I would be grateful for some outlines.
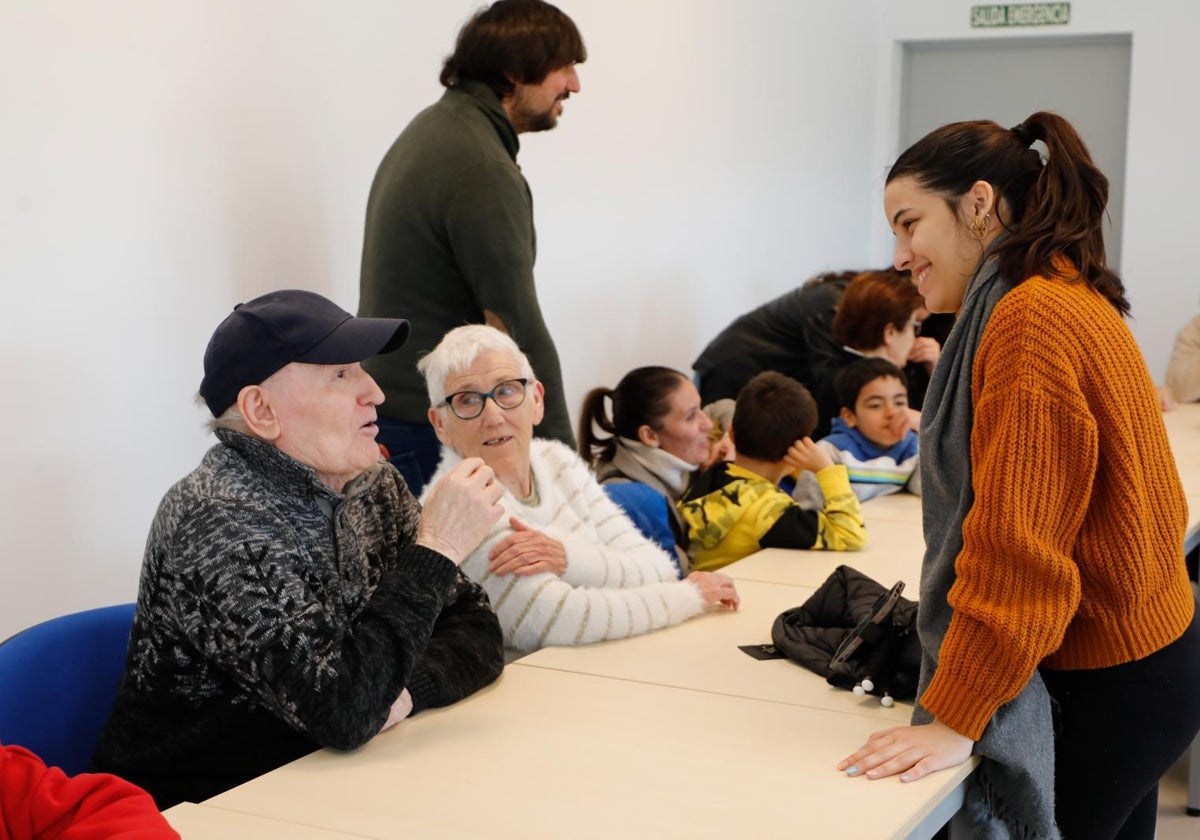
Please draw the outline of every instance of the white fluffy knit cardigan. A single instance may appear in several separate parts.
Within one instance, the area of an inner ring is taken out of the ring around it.
[[[483,586],[500,621],[507,647],[529,652],[546,645],[574,645],[630,636],[681,622],[703,612],[703,601],[695,584],[679,580],[669,556],[645,537],[604,492],[582,460],[571,449],[555,441],[534,439],[531,444],[531,466],[539,504],[523,505],[507,490],[500,502],[507,513],[460,566],[466,575]],[[563,543],[569,564],[561,577],[551,574],[493,576],[488,571],[488,553],[491,546],[512,532],[509,516]],[[442,460],[427,486],[431,486],[463,459],[444,446]]]

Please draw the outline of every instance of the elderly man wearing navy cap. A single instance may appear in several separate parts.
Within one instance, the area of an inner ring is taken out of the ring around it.
[[[482,460],[470,458],[433,488],[422,511],[397,471],[379,457],[375,411],[384,396],[360,362],[400,347],[409,333],[405,320],[354,317],[318,294],[287,289],[239,305],[216,329],[205,354],[201,394],[212,414],[217,442],[197,469],[170,489],[161,503],[148,537],[126,668],[116,703],[94,758],[94,769],[118,774],[149,790],[161,809],[181,801],[200,801],[323,746],[352,750],[413,712],[455,702],[494,680],[503,666],[500,628],[481,589],[463,577],[457,566],[500,518],[502,488]]]

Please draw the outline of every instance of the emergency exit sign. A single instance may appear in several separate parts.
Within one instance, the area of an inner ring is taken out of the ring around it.
[[[971,28],[1018,27],[1069,24],[1070,15],[1070,2],[1036,3],[979,5],[971,7]]]

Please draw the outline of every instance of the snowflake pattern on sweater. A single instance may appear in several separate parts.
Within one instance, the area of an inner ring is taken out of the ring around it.
[[[411,692],[414,711],[454,702],[495,679],[504,665],[498,624],[481,589],[465,579],[448,559],[415,543],[419,507],[394,468],[381,462],[350,482],[341,496],[322,484],[311,469],[264,442],[223,428],[199,467],[169,490],[161,503],[148,538],[125,673],[113,711],[94,757],[93,768],[119,774],[151,792],[161,808],[180,800],[198,801],[322,746],[357,748],[380,730],[402,689]]]

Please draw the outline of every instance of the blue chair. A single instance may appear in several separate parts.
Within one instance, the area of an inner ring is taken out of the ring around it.
[[[0,643],[0,744],[25,746],[49,765],[59,766],[68,776],[87,771],[95,745],[112,709],[124,667],[135,605],[130,603],[69,614],[37,624]]]
[[[646,537],[660,546],[669,554],[678,572],[679,565],[675,547],[675,540],[670,524],[669,501],[659,492],[646,484],[631,481],[610,483],[601,485],[612,501],[620,507]]]

